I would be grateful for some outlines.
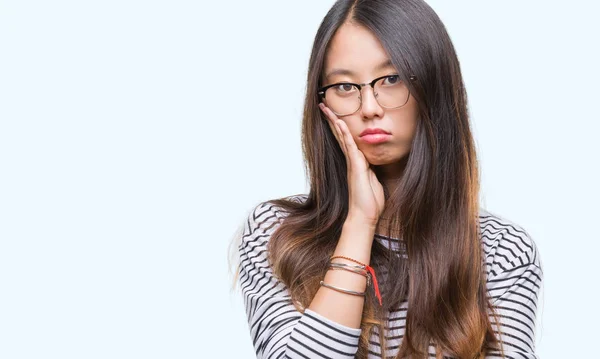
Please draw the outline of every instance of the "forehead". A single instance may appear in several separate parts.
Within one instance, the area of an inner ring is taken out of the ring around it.
[[[387,53],[376,36],[367,29],[361,26],[350,24],[344,24],[338,30],[331,40],[325,59],[324,68],[324,72],[326,76],[335,70],[343,69],[348,70],[354,75],[362,77],[368,77],[373,75],[375,71],[379,70],[379,66],[388,61],[389,57]],[[335,72],[339,74],[344,72]]]

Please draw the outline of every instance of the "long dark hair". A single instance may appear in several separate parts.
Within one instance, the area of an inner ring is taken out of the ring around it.
[[[485,270],[478,224],[479,202],[479,169],[468,116],[467,99],[458,59],[446,29],[437,15],[423,0],[340,0],[335,3],[323,20],[316,35],[310,59],[302,127],[302,141],[306,170],[310,180],[310,191],[305,201],[293,201],[283,198],[268,201],[289,213],[271,237],[269,243],[269,259],[275,274],[290,290],[294,304],[301,311],[310,304],[326,271],[326,265],[337,244],[348,209],[348,185],[345,159],[318,106],[317,88],[321,86],[325,55],[334,33],[344,22],[351,22],[369,29],[380,41],[403,80],[408,85],[419,107],[419,120],[411,149],[404,163],[404,173],[393,193],[387,193],[385,213],[392,213],[387,233],[401,233],[408,257],[394,255],[387,247],[375,241],[372,248],[371,261],[376,270],[387,272],[387,280],[382,284],[383,308],[379,306],[371,292],[366,298],[361,327],[362,331],[357,358],[366,358],[370,334],[376,329],[380,338],[382,353],[386,351],[385,330],[387,311],[398,306],[403,301],[408,300],[405,335],[397,357],[426,357],[430,342],[436,346],[439,358],[442,353],[469,359],[485,355],[486,349],[501,349],[493,331],[488,311],[495,315],[487,296]],[[417,81],[409,81],[409,75],[416,75]]]

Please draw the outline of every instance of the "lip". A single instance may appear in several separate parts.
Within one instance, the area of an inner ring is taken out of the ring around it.
[[[368,135],[381,134],[385,134],[390,135],[391,133],[380,128],[367,128],[358,136],[361,137]]]
[[[385,142],[391,139],[392,135],[385,133],[377,133],[375,134],[367,134],[360,137],[360,141],[361,140],[369,144],[376,144]]]
[[[391,133],[380,128],[366,128],[359,136],[360,140],[366,143],[371,144],[376,144],[385,142],[391,139]]]

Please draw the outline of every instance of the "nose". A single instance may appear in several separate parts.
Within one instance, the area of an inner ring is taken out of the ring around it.
[[[383,108],[379,104],[376,99],[377,95],[374,90],[371,86],[365,86],[362,88],[361,99],[361,110],[363,118],[372,118],[376,116],[381,117],[383,116]]]

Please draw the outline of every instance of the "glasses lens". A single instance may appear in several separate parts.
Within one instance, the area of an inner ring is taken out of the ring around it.
[[[350,84],[338,84],[338,85],[328,88],[325,93],[325,99],[328,107],[333,110],[336,114],[341,116],[351,114],[357,111],[360,106],[360,92],[358,88]]]
[[[374,91],[377,95],[377,102],[383,107],[390,108],[394,108],[402,106],[408,102],[409,94],[409,90],[405,83],[401,80],[398,75],[391,75],[383,78],[377,81],[374,87]]]

